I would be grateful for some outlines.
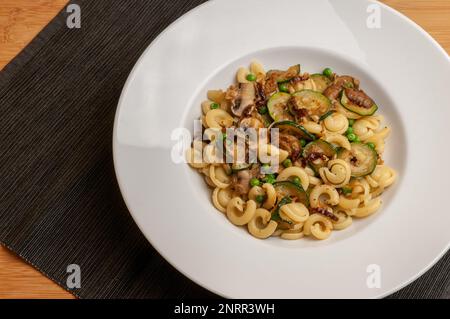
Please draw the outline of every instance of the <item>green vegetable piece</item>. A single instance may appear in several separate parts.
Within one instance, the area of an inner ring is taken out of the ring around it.
[[[347,134],[347,138],[350,142],[354,142],[356,139],[356,135],[353,133],[349,133],[351,134]]]
[[[323,71],[323,75],[328,76],[326,77],[331,78],[333,74],[333,72],[331,68],[325,68]]]
[[[265,106],[264,106],[260,108],[258,112],[262,115],[267,114],[268,110],[269,109]]]
[[[250,180],[250,184],[252,187],[256,186],[260,186],[261,182],[256,178],[253,178]]]
[[[247,80],[252,82],[255,81],[256,81],[256,76],[254,74],[250,73],[246,76],[246,78]]]
[[[289,89],[286,83],[280,83],[279,86],[279,90],[280,92],[289,93]]]
[[[263,195],[257,195],[255,199],[256,199],[256,202],[261,204],[262,203],[264,202],[265,198],[265,196]]]
[[[287,158],[289,159],[284,160],[283,163],[282,163],[285,168],[287,168],[292,166],[292,162],[291,159]]]
[[[265,176],[263,180],[264,180],[265,183],[267,183],[271,184],[275,183],[276,179],[274,175],[273,174],[269,174]]]
[[[352,193],[352,188],[346,187],[342,187],[341,189],[343,194],[346,195],[348,195]]]

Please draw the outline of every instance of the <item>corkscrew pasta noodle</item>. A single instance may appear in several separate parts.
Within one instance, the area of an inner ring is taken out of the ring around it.
[[[248,224],[249,233],[258,238],[263,239],[270,237],[275,231],[278,225],[275,221],[271,220],[271,214],[267,209],[257,208],[253,217]]]

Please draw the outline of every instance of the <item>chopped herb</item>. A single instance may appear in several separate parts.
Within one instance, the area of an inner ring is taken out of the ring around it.
[[[263,180],[265,183],[269,183],[271,184],[275,183],[276,179],[274,175],[275,174],[267,174],[263,179]]]
[[[258,112],[262,115],[267,114],[268,110],[267,106],[261,106],[263,107],[259,108]]]
[[[323,71],[323,75],[324,75],[329,78],[331,78],[333,74],[333,72],[331,68],[325,68]]]
[[[282,163],[285,168],[287,168],[292,166],[292,162],[291,159],[287,158],[289,159],[284,160],[283,163]]]
[[[343,194],[346,195],[348,195],[352,193],[352,188],[346,187],[342,187],[341,189]]]

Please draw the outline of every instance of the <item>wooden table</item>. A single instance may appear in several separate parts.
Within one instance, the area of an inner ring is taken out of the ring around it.
[[[0,9],[0,68],[4,67],[22,48],[26,46],[29,42],[66,4],[68,0],[1,0]],[[73,298],[73,296],[5,249],[0,246],[0,298]],[[384,0],[383,2],[405,14],[424,28],[450,53],[450,0]]]

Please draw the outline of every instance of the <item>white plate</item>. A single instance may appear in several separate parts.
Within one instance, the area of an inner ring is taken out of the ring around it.
[[[449,88],[450,66],[448,55],[430,36],[408,19],[384,5],[372,1],[350,0],[331,1],[269,0],[221,0],[208,2],[185,15],[170,26],[147,49],[134,68],[124,88],[117,111],[114,134],[114,158],[117,177],[126,203],[134,219],[153,246],[178,270],[207,289],[226,297],[323,298],[366,298],[381,297],[392,293],[421,275],[442,256],[449,247],[450,237],[449,187],[450,175],[447,165],[449,157],[450,92]],[[387,143],[386,162],[399,171],[399,181],[385,194],[382,210],[370,218],[356,221],[351,228],[333,234],[328,241],[285,241],[275,238],[263,241],[253,238],[243,229],[234,226],[212,206],[209,192],[200,176],[185,164],[176,164],[171,161],[171,132],[178,127],[192,128],[192,121],[200,115],[200,103],[210,88],[226,88],[232,80],[238,66],[246,65],[254,58],[260,59],[267,68],[282,68],[300,62],[304,71],[317,72],[330,65],[336,72],[355,75],[369,94],[377,101],[393,132]],[[381,271],[381,288],[368,287],[367,280],[373,268]],[[380,28],[369,28],[366,22],[372,10],[380,10]]]

